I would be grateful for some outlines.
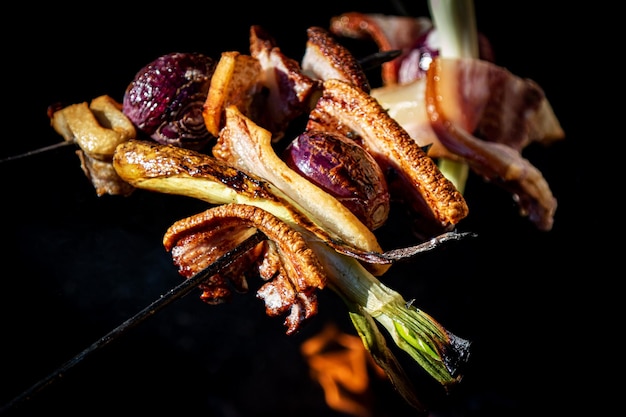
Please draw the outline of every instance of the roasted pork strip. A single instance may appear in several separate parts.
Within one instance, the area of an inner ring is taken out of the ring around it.
[[[165,233],[163,240],[166,250],[171,251],[175,264],[183,276],[189,277],[199,272],[222,255],[235,247],[258,229],[270,239],[257,246],[258,251],[252,250],[253,255],[246,261],[236,263],[235,268],[224,270],[204,284],[202,297],[214,302],[217,297],[226,295],[224,282],[226,278],[232,279],[240,290],[248,289],[244,273],[250,273],[250,266],[255,266],[258,274],[266,283],[258,290],[257,296],[265,301],[267,315],[278,316],[290,311],[285,322],[288,334],[295,333],[304,320],[316,314],[317,308],[316,290],[324,288],[326,280],[326,275],[316,256],[308,246],[302,235],[270,213],[257,207],[241,204],[224,204],[176,222]]]
[[[309,28],[307,31],[308,38],[304,55],[301,64],[303,72],[315,79],[319,79],[324,80],[332,78],[350,82],[367,93],[369,93],[371,88],[366,75],[358,61],[351,52],[338,42],[330,32],[323,28],[314,26]]]
[[[374,98],[348,83],[338,80],[325,80],[323,93],[316,106],[310,113],[307,129],[312,129],[337,131],[349,137],[356,138],[374,157],[382,168],[396,179],[389,181],[390,185],[401,184],[402,196],[415,210],[417,215],[423,216],[427,222],[434,222],[436,226],[445,230],[456,224],[468,214],[468,208],[464,198],[451,182],[445,178],[433,161],[395,120],[391,118]]]
[[[510,191],[520,206],[522,215],[527,215],[538,229],[547,231],[552,228],[557,202],[553,195],[547,182],[540,171],[535,167],[514,148],[501,143],[483,141],[475,137],[461,126],[448,117],[450,110],[458,100],[456,92],[444,88],[444,81],[456,77],[450,73],[459,69],[452,61],[436,59],[427,74],[426,105],[432,127],[445,147],[455,154],[460,155],[471,166],[474,171],[488,180]]]

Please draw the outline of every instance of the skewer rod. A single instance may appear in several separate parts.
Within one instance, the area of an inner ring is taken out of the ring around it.
[[[232,263],[240,256],[265,239],[265,235],[258,231],[236,247],[219,258],[205,269],[192,277],[183,281],[132,317],[128,319],[104,336],[68,361],[56,370],[35,384],[5,405],[0,410],[0,415],[31,399],[35,395],[61,378],[66,373],[92,353],[104,347],[120,337],[128,331],[144,321],[175,301],[183,297],[205,280],[214,275]]]

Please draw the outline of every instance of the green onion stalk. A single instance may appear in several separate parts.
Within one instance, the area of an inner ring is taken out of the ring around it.
[[[446,388],[460,382],[462,368],[469,358],[469,342],[452,334],[426,313],[405,300],[399,293],[383,284],[360,263],[356,259],[340,254],[322,242],[318,241],[310,241],[311,245],[327,272],[329,281],[328,286],[343,299],[349,310],[351,320],[364,344],[376,362],[385,370],[391,381],[405,400],[417,408],[421,408],[409,381],[391,350],[387,346],[385,337],[380,331],[378,325],[385,329],[396,345],[404,351],[430,375]]]
[[[443,58],[479,58],[479,53],[474,4],[473,0],[427,0],[432,20],[440,42],[439,56]],[[438,166],[443,175],[451,181],[462,194],[464,191],[469,171],[467,164],[461,161],[453,161],[442,157],[438,162]]]

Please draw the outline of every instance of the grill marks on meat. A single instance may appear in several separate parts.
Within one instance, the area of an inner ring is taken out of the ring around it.
[[[261,243],[247,253],[246,257],[212,277],[201,286],[203,293],[201,298],[211,304],[222,302],[231,296],[229,281],[237,291],[247,291],[249,274],[253,271],[265,282],[257,292],[257,296],[264,300],[267,314],[272,317],[288,313],[285,323],[288,334],[294,333],[303,321],[317,313],[317,300],[315,291],[325,287],[326,277],[324,270],[301,234],[279,219],[266,211],[253,206],[241,204],[223,204],[174,223],[165,233],[163,241],[166,250],[171,251],[174,262],[182,275],[188,278],[199,272],[258,230],[264,233],[269,240]]]
[[[402,193],[403,199],[414,208],[416,215],[422,215],[424,226],[433,231],[450,229],[468,214],[468,208],[464,198],[451,182],[443,176],[434,162],[395,120],[391,118],[374,98],[349,84],[338,80],[330,79],[324,83],[323,94],[310,114],[307,129],[337,131],[360,142],[387,173],[392,194],[398,196]]]
[[[395,121],[369,95],[370,88],[363,70],[350,52],[338,43],[330,32],[318,27],[311,27],[308,32],[308,41],[302,68],[293,60],[286,58],[280,51],[274,39],[258,26],[252,26],[250,38],[250,51],[261,67],[261,83],[268,92],[267,108],[281,116],[267,118],[254,116],[252,110],[222,101],[217,108],[222,108],[220,135],[211,152],[215,157],[241,170],[267,180],[300,205],[322,228],[336,232],[339,238],[357,249],[370,252],[382,252],[376,237],[357,217],[332,197],[289,168],[273,151],[272,144],[283,134],[273,121],[280,120],[286,124],[305,111],[310,112],[306,130],[325,130],[351,138],[360,136],[359,142],[376,160],[383,170],[394,177],[390,184],[396,195],[402,195],[419,218],[415,223],[427,238],[449,230],[468,214],[467,206],[461,194],[440,172],[433,162]],[[311,112],[309,107],[313,98],[319,99]],[[305,68],[311,75],[321,79],[313,79],[304,74]],[[333,87],[340,81],[346,87],[339,88]],[[216,74],[220,73],[221,60],[217,65]],[[232,79],[228,82],[237,85],[242,84]],[[370,271],[378,275],[384,271]],[[272,136],[269,142],[266,137],[268,133]],[[245,72],[239,70],[233,77]],[[284,84],[279,80],[290,80]]]

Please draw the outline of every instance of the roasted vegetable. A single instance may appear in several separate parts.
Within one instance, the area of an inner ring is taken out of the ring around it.
[[[390,208],[390,199],[386,181],[382,170],[370,154],[356,142],[342,135],[325,131],[308,130],[299,135],[286,147],[283,157],[288,166],[332,195],[349,209],[372,231],[383,225],[387,219]]]
[[[203,105],[206,99],[215,67],[215,61],[208,56],[198,53],[171,53],[159,57],[141,69],[126,89],[123,100],[123,112],[136,126],[139,130],[157,142],[198,150],[206,146],[214,136],[207,130],[202,113]]]
[[[113,154],[118,145],[136,137],[136,130],[132,123],[122,112],[122,105],[107,95],[103,95],[93,99],[89,104],[85,102],[73,104],[59,109],[51,108],[49,113],[51,125],[67,142],[75,143],[79,148],[76,153],[80,160],[83,171],[94,187],[99,197],[105,194],[116,195],[128,195],[133,192],[134,188],[118,176],[112,165]]]

